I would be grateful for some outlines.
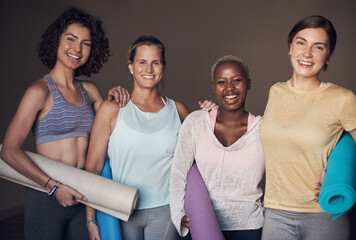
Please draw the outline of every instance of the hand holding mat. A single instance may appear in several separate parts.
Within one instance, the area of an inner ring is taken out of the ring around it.
[[[196,165],[197,164],[193,164],[187,176],[187,182],[185,196],[185,204],[184,202],[186,216],[190,218],[189,227],[191,235],[193,240],[220,240],[224,239],[222,234],[218,223],[204,182]]]
[[[101,211],[97,211],[96,214],[96,219],[100,230],[100,234],[101,240],[122,240],[121,235],[120,224],[118,219],[112,216]],[[111,170],[108,159],[105,159],[105,163],[102,171],[100,176],[110,179],[112,179],[112,175]]]
[[[127,221],[136,206],[138,198],[138,189],[113,181],[89,172],[67,165],[58,161],[53,160],[37,154],[25,151],[26,155],[31,158],[34,163],[43,171],[52,178],[62,183],[70,186],[86,196],[88,200],[87,202],[77,200],[77,201],[109,214],[125,221]],[[19,173],[2,160],[0,158],[0,177],[43,192],[48,192],[45,188],[41,186]]]
[[[356,201],[356,194],[355,190],[356,186],[356,144],[351,136],[348,132],[344,132],[339,141],[331,153],[328,159],[327,168],[325,176],[321,187],[321,191],[319,197],[319,206],[327,213],[332,214],[332,219],[335,219],[343,214],[353,207]]]

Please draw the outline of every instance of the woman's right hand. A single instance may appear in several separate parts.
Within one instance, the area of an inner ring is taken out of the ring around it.
[[[55,197],[61,206],[66,207],[72,206],[78,204],[78,203],[76,200],[76,199],[84,201],[87,201],[87,198],[83,195],[74,189],[69,186],[64,184],[60,184],[56,194],[55,193]]]
[[[90,240],[98,240],[102,239],[100,237],[100,232],[99,228],[97,224],[93,222],[90,222],[88,225],[88,229]]]
[[[184,215],[181,220],[181,224],[185,227],[189,229],[189,226],[190,218],[185,215]]]

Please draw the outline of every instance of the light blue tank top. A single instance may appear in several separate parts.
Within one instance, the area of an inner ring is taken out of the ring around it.
[[[137,209],[146,209],[165,205],[169,203],[169,194],[168,190],[169,186],[170,171],[171,163],[173,156],[181,123],[177,109],[174,101],[167,98],[167,103],[161,110],[155,113],[141,111],[131,100],[124,108],[120,109],[115,128],[110,137],[108,145],[108,155],[110,159],[110,165],[112,170],[113,180],[135,187],[139,189],[139,199]]]
[[[32,129],[36,144],[40,144],[63,139],[75,137],[89,137],[94,119],[94,112],[90,100],[81,83],[82,82],[76,80],[80,88],[84,101],[83,105],[79,106],[76,106],[69,103],[63,98],[54,80],[47,73],[44,77],[48,82],[52,96],[52,106],[49,112],[39,121],[34,123]]]

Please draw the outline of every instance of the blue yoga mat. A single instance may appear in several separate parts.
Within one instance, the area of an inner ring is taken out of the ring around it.
[[[335,219],[343,214],[352,208],[356,201],[356,194],[355,190],[356,186],[356,144],[351,136],[348,132],[344,132],[339,141],[331,153],[328,159],[327,168],[319,197],[319,206],[327,213],[332,214],[332,219]]]
[[[100,235],[102,240],[122,240],[121,235],[120,224],[118,219],[112,216],[100,211],[97,211],[96,216],[98,224],[100,231]],[[105,159],[105,163],[102,171],[101,176],[105,177],[109,179],[112,179],[112,175],[111,170],[109,163],[109,159]]]

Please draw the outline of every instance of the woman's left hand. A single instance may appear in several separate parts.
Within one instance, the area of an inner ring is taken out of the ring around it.
[[[124,107],[130,99],[130,95],[127,89],[121,87],[120,85],[109,90],[108,95],[108,100],[110,101],[114,99],[115,99],[116,102],[119,103],[120,107]]]
[[[327,168],[324,168],[321,173],[320,179],[318,183],[316,183],[316,185],[315,189],[318,191],[315,195],[315,197],[314,201],[317,202],[318,202],[318,197],[319,199],[320,192],[324,177],[325,177],[326,169]]]
[[[88,225],[88,229],[87,227],[89,234],[90,240],[99,240],[101,239],[100,235],[100,231],[98,225],[96,223],[92,222],[91,221]]]
[[[203,110],[210,111],[216,109],[220,108],[219,107],[219,105],[218,105],[214,102],[210,100],[204,100],[203,102],[199,101],[198,103],[202,111]]]

